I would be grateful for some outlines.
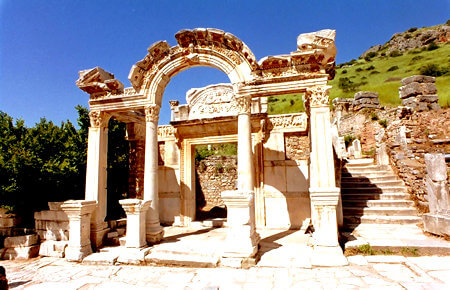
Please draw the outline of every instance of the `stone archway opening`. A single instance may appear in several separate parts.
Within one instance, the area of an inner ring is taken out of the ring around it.
[[[212,219],[218,219],[225,220],[227,216],[227,208],[220,194],[225,190],[236,190],[237,186],[237,143],[222,143],[220,144],[212,144],[196,145],[194,150],[195,162],[195,188],[196,210],[196,221],[202,221]]]

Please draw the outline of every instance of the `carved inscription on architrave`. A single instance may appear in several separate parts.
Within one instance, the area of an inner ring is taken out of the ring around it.
[[[268,129],[270,130],[274,129],[286,131],[307,131],[307,115],[304,113],[299,113],[297,114],[281,115],[269,116],[269,124]]]

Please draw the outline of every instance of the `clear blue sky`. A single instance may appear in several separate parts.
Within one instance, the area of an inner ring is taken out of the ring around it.
[[[370,46],[387,42],[394,33],[403,31],[411,27],[421,27],[445,23],[450,17],[450,0],[386,0],[380,1],[372,0],[274,1],[229,1],[201,0],[179,1],[109,0],[105,1],[21,0],[0,0],[0,109],[15,118],[23,118],[28,126],[33,126],[42,116],[57,123],[67,120],[76,123],[77,114],[74,108],[77,104],[87,106],[88,96],[74,85],[80,70],[99,66],[112,73],[128,87],[130,83],[127,78],[131,66],[145,56],[147,47],[158,40],[166,40],[172,45],[176,44],[174,33],[185,28],[208,27],[218,28],[236,35],[248,45],[258,59],[268,55],[284,54],[296,50],[296,39],[299,34],[329,28],[337,30],[336,44],[338,49],[337,64],[357,57]],[[212,68],[196,68],[182,72],[173,78],[166,89],[160,124],[168,123],[170,116],[168,100],[177,99],[184,103],[185,92],[192,87],[199,87],[218,82],[228,82],[226,75]]]

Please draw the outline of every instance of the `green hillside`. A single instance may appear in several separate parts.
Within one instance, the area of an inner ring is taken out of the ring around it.
[[[424,74],[436,76],[436,85],[438,90],[439,102],[442,107],[450,107],[450,43],[436,45],[433,43],[428,46],[402,53],[397,51],[386,55],[387,48],[378,52],[378,54],[372,58],[360,59],[341,65],[336,70],[336,76],[329,84],[333,86],[330,92],[331,99],[338,97],[353,97],[355,92],[360,91],[374,91],[379,93],[380,102],[385,105],[400,105],[401,101],[398,96],[398,89],[401,85],[400,80],[405,77],[418,74]]]
[[[401,79],[412,75],[423,74],[436,77],[436,84],[441,107],[450,107],[450,42],[437,44],[441,32],[437,33],[444,25],[437,25],[432,27],[411,28],[404,32],[395,34],[386,44],[372,47],[358,59],[337,66],[335,78],[328,83],[333,87],[330,91],[330,98],[352,98],[357,91],[371,91],[378,92],[381,104],[387,106],[397,106],[401,104],[398,92],[401,83]],[[304,111],[301,94],[293,94],[269,97],[268,114],[276,114],[291,113]],[[412,48],[404,49],[412,43]],[[402,46],[404,51],[399,50]],[[450,25],[448,21],[446,25]]]

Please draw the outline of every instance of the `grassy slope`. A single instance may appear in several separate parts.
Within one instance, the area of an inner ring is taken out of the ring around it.
[[[358,87],[357,91],[374,91],[379,93],[380,102],[385,105],[399,105],[401,101],[398,96],[398,88],[402,85],[399,79],[413,75],[419,74],[419,68],[428,64],[436,64],[442,66],[448,66],[450,62],[450,43],[444,45],[440,45],[438,49],[430,51],[422,51],[418,49],[409,52],[405,52],[403,55],[396,57],[377,57],[369,61],[365,61],[364,59],[360,59],[353,65],[340,68],[336,70],[336,78],[328,83],[333,86],[330,92],[331,99],[338,97],[353,97],[355,92],[345,93],[338,87],[339,78],[348,77],[353,83],[369,82]],[[436,84],[438,91],[440,105],[444,107],[450,106],[450,74],[436,78]],[[387,70],[395,65],[400,68],[391,72]],[[365,70],[371,66],[375,66],[374,70]],[[412,60],[415,57],[422,57],[416,61]],[[356,72],[359,67],[363,71]],[[374,75],[373,71],[380,72]],[[348,72],[344,74],[344,69]]]
[[[396,57],[376,57],[369,61],[360,59],[353,65],[336,69],[336,77],[328,83],[333,86],[330,92],[331,99],[338,97],[352,98],[356,91],[374,91],[379,93],[380,102],[384,105],[389,105],[396,106],[402,104],[398,94],[398,90],[401,85],[400,81],[402,78],[418,74],[420,67],[429,64],[436,64],[440,66],[449,66],[450,60],[450,42],[445,45],[441,44],[438,49],[429,51],[417,49]],[[293,94],[289,95],[282,95],[269,98],[268,114],[277,114],[301,112],[304,110],[301,94]],[[439,102],[442,107],[450,107],[450,74],[436,78],[436,85],[438,90]],[[348,77],[352,82],[356,83],[367,82],[367,84],[359,86],[357,90],[354,92],[344,93],[338,86],[339,78]],[[399,69],[392,71],[387,70],[395,65]],[[374,70],[365,70],[371,66],[375,66]],[[363,71],[356,72],[359,67]],[[421,58],[414,61],[413,58]],[[379,72],[374,75],[373,71]],[[342,73],[345,69],[347,73]],[[290,101],[293,100],[294,104]]]

